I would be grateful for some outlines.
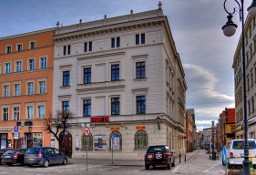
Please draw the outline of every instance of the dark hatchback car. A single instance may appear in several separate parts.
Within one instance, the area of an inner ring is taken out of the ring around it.
[[[149,146],[145,155],[145,168],[148,170],[151,165],[155,168],[157,166],[165,166],[168,168],[166,169],[171,169],[172,165],[174,168],[175,164],[175,150],[171,151],[168,146],[164,145],[156,145],[154,146]]]
[[[39,165],[44,167],[48,167],[50,165],[57,164],[61,164],[66,165],[68,161],[68,158],[56,148],[48,147],[43,147],[41,148],[30,148],[26,151],[25,155],[24,160],[25,165],[31,166],[35,165]]]
[[[1,157],[3,159],[1,160],[2,164],[11,165],[20,163],[22,166],[24,163],[24,156],[26,149],[9,149],[8,151],[7,149]]]

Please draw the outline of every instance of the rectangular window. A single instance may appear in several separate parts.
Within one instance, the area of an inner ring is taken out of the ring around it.
[[[119,115],[120,113],[120,102],[119,97],[114,97],[116,98],[111,98],[111,115]]]
[[[65,46],[63,46],[63,55],[67,55],[66,54],[67,47]]]
[[[90,51],[88,52],[92,51],[92,41],[88,42],[85,42],[84,45],[84,52],[87,52]]]
[[[17,50],[18,52],[22,51],[23,47],[22,49],[22,44],[17,44]]]
[[[12,51],[12,47],[11,46],[7,46],[6,49],[6,53],[11,53]]]
[[[14,85],[15,87],[15,96],[20,96],[20,84],[16,84]]]
[[[5,63],[5,74],[7,74],[11,73],[11,63]]]
[[[22,62],[20,61],[16,61],[16,72],[21,72],[22,70]]]
[[[45,115],[45,109],[44,105],[40,105],[42,106],[38,106],[38,117],[41,119],[43,119]]]
[[[91,68],[90,67],[88,68],[84,68],[84,84],[88,84],[91,83]]]
[[[34,70],[35,68],[35,59],[29,59],[29,70]]]
[[[14,107],[13,110],[14,116],[14,120],[19,120],[19,107]]]
[[[46,69],[47,67],[47,58],[45,57],[41,57],[40,60],[40,68],[42,69]]]
[[[4,121],[8,121],[8,114],[9,116],[8,108],[3,108],[3,119]]]
[[[87,100],[83,100],[83,115],[84,117],[91,116],[91,100],[89,99],[85,99]]]
[[[145,62],[144,61],[142,62],[137,62],[136,65],[136,79],[146,78],[145,77]]]
[[[136,99],[136,113],[139,114],[145,114],[146,110],[146,100],[145,96],[137,96]]]
[[[45,94],[46,92],[46,82],[44,81],[40,81],[39,84],[40,88],[39,92],[40,91],[39,93],[41,94]]]
[[[28,95],[30,95],[34,94],[34,83],[33,82],[29,82],[27,85],[28,89]]]
[[[145,44],[145,33],[141,33],[143,34],[137,34],[135,35],[135,39],[136,45],[143,44]]]
[[[70,84],[70,71],[63,71],[63,84],[64,88],[65,86],[69,86]]]
[[[111,65],[111,81],[115,81],[119,80],[119,64],[115,64],[117,65]]]
[[[111,48],[119,48],[120,46],[120,37],[115,37],[117,38],[111,38]]]
[[[70,55],[71,53],[71,45],[68,45],[68,50],[67,54]]]
[[[68,112],[69,110],[69,101],[62,101],[62,111],[64,112]]]
[[[36,44],[35,41],[31,41],[30,44],[30,49],[35,49],[36,48]]]
[[[9,85],[5,85],[4,88],[4,95],[5,97],[9,97],[10,95],[10,89]]]
[[[27,113],[28,119],[33,119],[34,115],[33,106],[27,106]]]

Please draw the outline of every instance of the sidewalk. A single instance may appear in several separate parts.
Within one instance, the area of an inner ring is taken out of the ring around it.
[[[103,160],[104,159],[90,159],[89,157],[88,162],[88,164],[97,165],[101,164],[99,165],[114,166],[140,166],[144,167],[144,160],[115,160],[115,157],[113,160],[113,164],[112,162],[112,158],[111,160],[107,159]],[[195,151],[191,152],[181,155],[181,157],[180,158],[177,154],[175,157],[175,165],[178,165],[187,162],[194,156],[197,154],[198,150],[193,150]],[[86,164],[86,158],[72,158],[74,159],[69,159],[69,163],[74,164]]]

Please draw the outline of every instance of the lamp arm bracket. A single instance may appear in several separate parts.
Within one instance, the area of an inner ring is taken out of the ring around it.
[[[239,13],[240,21],[242,20],[242,11],[241,4],[237,1],[239,0],[233,0],[237,3],[238,7],[239,8],[235,7],[237,8],[233,8],[233,12],[229,11],[226,7],[226,4],[228,0],[225,0],[224,3],[223,7],[224,5],[224,9],[226,12],[227,13],[230,15],[232,15],[236,13],[237,12]],[[238,8],[238,11],[237,10]]]

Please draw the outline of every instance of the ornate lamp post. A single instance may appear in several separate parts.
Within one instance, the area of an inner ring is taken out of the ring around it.
[[[212,125],[211,127],[212,131],[212,160],[216,160],[216,153],[214,151],[214,131],[215,127],[214,124],[214,120],[211,121]]]
[[[243,173],[244,175],[248,175],[250,171],[250,161],[248,155],[249,157],[248,140],[248,130],[247,111],[247,107],[246,88],[246,76],[245,57],[245,53],[244,30],[244,24],[245,26],[244,17],[244,0],[240,0],[240,4],[237,0],[233,0],[237,3],[238,7],[238,8],[234,8],[232,12],[228,11],[226,7],[226,4],[227,0],[224,0],[224,9],[228,14],[228,22],[222,28],[224,35],[229,37],[233,35],[234,35],[235,32],[237,27],[236,23],[235,25],[232,20],[233,14],[237,12],[237,9],[239,10],[239,15],[242,26],[242,33],[241,37],[242,41],[242,61],[243,81],[243,101],[244,127],[244,135],[245,141],[244,154],[243,169]],[[256,15],[256,0],[253,0],[251,6],[247,9],[250,15],[253,17]]]

